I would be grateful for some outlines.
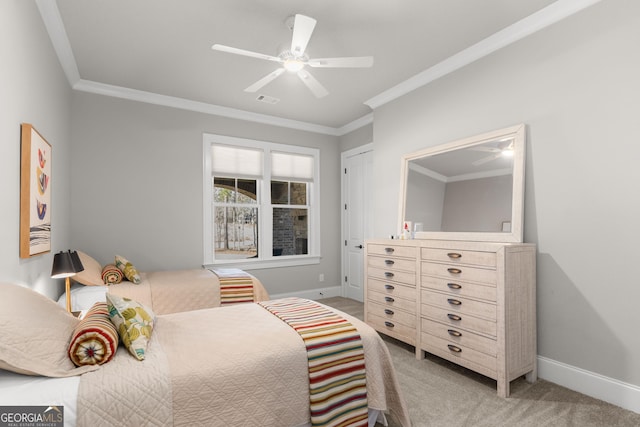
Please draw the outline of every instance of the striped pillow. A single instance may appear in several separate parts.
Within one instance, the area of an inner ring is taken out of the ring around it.
[[[118,336],[116,328],[110,320],[106,302],[97,302],[92,307],[78,324],[73,332],[68,351],[69,356],[73,363],[78,366],[87,365],[98,365],[106,363],[114,357],[118,346]]]
[[[123,279],[123,272],[114,265],[116,264],[107,264],[102,270],[101,276],[104,284],[108,285],[121,283]]]

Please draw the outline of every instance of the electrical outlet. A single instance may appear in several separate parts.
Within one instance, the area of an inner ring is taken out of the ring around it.
[[[325,279],[324,274],[320,273],[322,274],[319,274],[319,282],[324,282]]]

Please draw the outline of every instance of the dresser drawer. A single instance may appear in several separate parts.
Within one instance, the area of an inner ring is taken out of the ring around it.
[[[462,297],[435,292],[423,289],[421,293],[421,300],[422,304],[427,304],[442,308],[449,310],[453,313],[463,313],[484,318],[495,322],[497,318],[496,309],[496,305],[487,302],[483,302]]]
[[[497,295],[496,286],[479,284],[452,279],[448,279],[431,276],[421,276],[421,286],[424,288],[428,288],[458,296],[476,298],[496,302]]]
[[[407,299],[399,297],[373,291],[369,291],[367,295],[368,295],[367,303],[377,303],[391,309],[396,308],[415,314],[416,310],[415,293],[412,299]]]
[[[421,248],[421,258],[441,262],[482,266],[496,268],[496,252],[483,252],[447,249]]]
[[[390,269],[383,269],[372,267],[368,267],[367,272],[368,276],[371,277],[396,282],[403,283],[408,285],[415,286],[416,278],[416,274],[412,272],[399,271]]]
[[[496,377],[496,357],[492,356],[486,354],[468,347],[457,345],[446,340],[423,332],[420,338],[420,348],[428,352],[451,361],[458,364],[495,379]]]
[[[416,329],[402,324],[401,323],[388,320],[383,317],[368,313],[367,318],[367,323],[378,331],[385,334],[398,339],[411,345],[416,345]]]
[[[461,347],[467,347],[481,352],[494,357],[496,356],[496,340],[479,335],[460,328],[457,328],[426,319],[421,319],[421,331],[448,341],[452,344]]]
[[[407,259],[403,259],[390,257],[386,257],[368,256],[368,265],[371,267],[383,269],[390,271],[404,270],[406,271],[415,272],[416,268],[416,264],[415,260]]]
[[[388,256],[392,256],[410,258],[416,258],[417,254],[417,247],[412,247],[404,246],[389,244],[391,245],[369,244],[367,247],[368,254]]]
[[[378,279],[369,278],[367,281],[367,289],[370,291],[382,293],[389,296],[398,297],[410,300],[415,302],[416,296],[416,291],[414,286],[404,285],[398,284],[377,280]]]
[[[422,274],[427,275],[441,277],[446,279],[472,281],[494,285],[497,283],[497,274],[496,270],[471,267],[460,265],[435,263],[431,262],[422,262]]]
[[[416,324],[416,318],[415,311],[411,313],[381,304],[376,303],[369,301],[367,305],[367,311],[368,315],[374,315],[385,319],[394,323],[400,323],[410,327],[415,328]]]
[[[422,305],[421,310],[421,314],[422,316],[439,322],[451,326],[456,329],[464,329],[486,335],[492,337],[496,337],[497,331],[497,323],[494,321],[484,319],[447,309],[428,305]]]

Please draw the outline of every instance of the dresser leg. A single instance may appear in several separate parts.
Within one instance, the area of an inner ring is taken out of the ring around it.
[[[511,382],[502,380],[502,381],[499,380],[497,384],[497,393],[499,397],[505,398],[509,397],[510,391],[510,383]]]
[[[417,347],[416,346],[415,355],[417,360],[421,360],[425,359],[426,355],[426,352],[421,350]]]

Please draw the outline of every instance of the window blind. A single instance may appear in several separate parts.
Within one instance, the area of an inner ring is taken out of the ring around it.
[[[211,147],[212,169],[213,176],[222,176],[243,177],[261,179],[263,174],[263,152],[260,150],[241,147],[234,147],[225,145],[213,144]]]
[[[312,156],[306,155],[278,152],[271,152],[271,175],[272,179],[276,179],[309,182],[313,181],[314,173],[314,159]]]

